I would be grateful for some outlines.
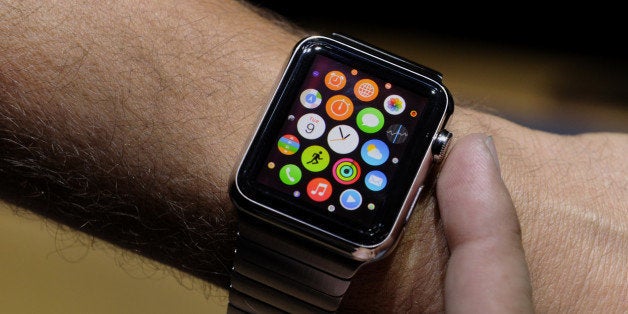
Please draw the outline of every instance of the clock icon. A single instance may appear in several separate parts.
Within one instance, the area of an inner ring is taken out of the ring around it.
[[[328,146],[335,152],[339,154],[347,154],[355,150],[359,143],[359,137],[357,131],[349,125],[338,125],[330,129],[327,138]]]

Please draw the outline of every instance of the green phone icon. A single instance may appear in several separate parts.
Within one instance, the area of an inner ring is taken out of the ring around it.
[[[302,178],[302,174],[301,169],[297,166],[293,164],[285,164],[280,170],[279,175],[280,179],[284,184],[289,185],[294,185],[298,183],[301,179]]]

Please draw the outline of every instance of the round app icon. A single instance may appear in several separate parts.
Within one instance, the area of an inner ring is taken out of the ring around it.
[[[364,181],[366,186],[369,190],[376,191],[380,191],[385,187],[387,183],[387,179],[386,175],[382,172],[377,170],[374,170],[367,173]]]
[[[384,101],[384,108],[388,113],[393,115],[397,115],[401,113],[405,110],[406,106],[406,102],[405,101],[401,96],[397,95],[389,95]]]
[[[336,162],[332,168],[332,174],[335,180],[340,183],[345,185],[349,185],[354,183],[360,178],[361,170],[359,164],[354,160],[350,158],[342,158]]]
[[[300,97],[300,101],[303,106],[309,109],[313,109],[317,107],[321,104],[322,100],[322,96],[320,92],[318,90],[314,89],[306,89],[301,93]]]
[[[312,172],[319,172],[323,170],[328,166],[329,162],[330,156],[328,152],[324,147],[317,145],[313,145],[304,149],[304,150],[301,156],[301,161],[304,167],[308,170]]]
[[[307,139],[314,139],[318,138],[324,134],[325,130],[325,122],[323,118],[317,114],[309,113],[304,115],[298,120],[297,125],[297,129],[300,135]]]
[[[366,133],[370,133],[370,134],[378,132],[383,127],[384,123],[384,117],[383,113],[379,110],[371,107],[367,107],[359,111],[356,118],[356,122],[359,129]]]
[[[357,190],[353,189],[347,189],[340,194],[339,200],[342,207],[348,210],[355,210],[361,206],[362,202],[362,195]]]
[[[325,79],[325,85],[331,90],[336,91],[341,89],[345,86],[346,82],[346,77],[342,72],[338,71],[331,71],[326,74]]]
[[[291,155],[295,154],[298,150],[300,146],[300,142],[299,142],[298,138],[293,135],[289,134],[285,134],[279,139],[278,144],[278,148],[281,153],[287,155]]]
[[[382,164],[388,159],[389,155],[389,150],[387,146],[382,140],[373,139],[364,143],[361,148],[361,156],[364,161],[368,164],[373,166],[377,166]]]
[[[327,180],[323,178],[313,178],[308,184],[306,188],[308,196],[313,200],[317,202],[322,202],[328,200],[332,193],[332,188],[331,183]]]
[[[387,129],[386,134],[387,138],[391,143],[396,144],[404,143],[406,140],[408,136],[408,132],[406,128],[402,125],[400,124],[396,124],[392,125]]]
[[[339,154],[347,154],[355,150],[359,143],[359,138],[358,134],[356,130],[350,126],[346,125],[339,125],[330,129],[327,137],[327,141],[330,148],[335,152]]]
[[[294,185],[298,183],[301,179],[302,175],[301,169],[297,166],[293,164],[286,164],[280,169],[279,174],[280,179],[284,184],[289,185]]]
[[[335,120],[340,121],[344,120],[350,117],[353,112],[354,107],[352,102],[347,96],[341,95],[335,95],[330,98],[326,103],[326,111],[329,116],[330,117]]]
[[[354,93],[357,98],[365,102],[371,101],[377,97],[379,92],[379,89],[377,85],[373,80],[367,79],[360,79],[354,86]]]

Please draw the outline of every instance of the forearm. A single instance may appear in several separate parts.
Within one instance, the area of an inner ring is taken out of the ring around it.
[[[0,28],[0,170],[3,195],[44,215],[219,284],[226,285],[236,224],[227,193],[228,180],[242,147],[270,93],[290,49],[300,37],[232,2],[121,4],[32,4],[16,1],[17,8],[3,7]],[[625,135],[613,135],[605,155],[587,153],[598,138],[567,138],[531,131],[504,120],[469,109],[457,108],[448,128],[457,135],[480,131],[494,136],[504,176],[518,210],[535,289],[536,305],[542,311],[591,309],[598,299],[606,306],[621,306],[620,297],[625,294],[626,255],[625,188],[625,164],[605,164],[599,160],[614,157],[621,161],[626,154]],[[390,258],[369,267],[373,272],[362,272],[354,282],[347,300],[347,307],[378,305],[385,309],[442,309],[442,275],[448,254],[432,197],[425,197],[422,211],[416,211],[398,248]],[[607,166],[606,172],[618,176],[615,180],[597,180],[576,169],[582,164]],[[624,184],[600,189],[596,181]],[[584,214],[592,210],[599,219],[593,221]],[[607,215],[618,218],[601,225]],[[616,270],[614,274],[605,273],[605,266]],[[604,294],[603,300],[586,291]],[[580,145],[580,155],[569,150]],[[363,304],[365,298],[379,302]]]
[[[0,171],[3,197],[86,232],[211,280],[226,284],[234,232],[232,211],[227,198],[226,187],[232,167],[260,109],[264,104],[289,50],[296,39],[281,28],[267,22],[233,1],[222,4],[192,4],[123,2],[78,4],[73,2],[5,1],[0,4],[0,135]]]

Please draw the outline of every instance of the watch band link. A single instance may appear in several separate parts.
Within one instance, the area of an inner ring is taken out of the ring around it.
[[[362,263],[336,254],[314,242],[250,217],[240,210],[239,230],[232,272],[228,313],[332,313],[337,310],[354,274]]]

